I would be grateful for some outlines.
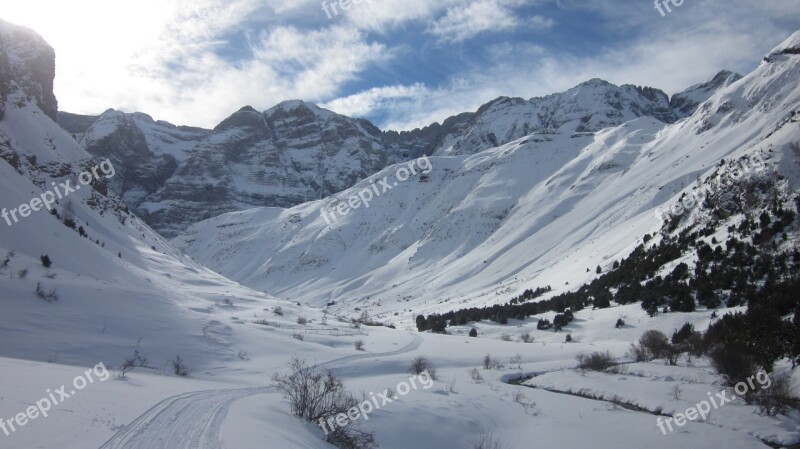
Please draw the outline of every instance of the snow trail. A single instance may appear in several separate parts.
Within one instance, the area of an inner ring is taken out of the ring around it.
[[[221,437],[221,428],[230,407],[236,401],[249,396],[277,392],[274,387],[254,387],[250,388],[210,390],[186,393],[170,397],[161,401],[114,435],[99,449],[221,449],[225,447]],[[424,338],[417,334],[412,334],[412,340],[400,349],[384,353],[360,354],[338,358],[319,365],[323,367],[347,363],[366,358],[387,357],[414,351],[422,344]]]

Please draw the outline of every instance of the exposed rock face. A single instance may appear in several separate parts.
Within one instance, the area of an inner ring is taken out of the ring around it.
[[[5,112],[5,105],[10,88],[11,82],[11,70],[9,61],[6,52],[2,50],[5,46],[4,41],[4,37],[0,32],[0,120],[3,119]]]
[[[74,114],[62,111],[59,111],[57,117],[58,118],[57,123],[64,129],[78,138],[81,136],[98,120],[99,116]]]
[[[0,118],[5,110],[4,105],[11,93],[20,92],[20,101],[29,101],[34,103],[51,119],[56,120],[57,108],[57,101],[53,91],[53,86],[55,75],[55,51],[41,37],[32,30],[0,20],[0,95],[2,99],[3,106],[0,110]]]
[[[91,128],[91,139],[80,139],[85,149],[94,156],[100,159],[110,159],[114,165],[118,175],[110,180],[111,189],[121,195],[122,199],[129,204],[135,204],[154,191],[173,173],[178,164],[173,156],[165,154],[158,155],[150,151],[144,134],[131,117],[117,111],[108,111]],[[101,134],[100,130],[109,131]]]
[[[262,114],[251,107],[245,107],[224,120],[205,138],[194,147],[190,155],[178,168],[162,188],[149,197],[138,209],[140,214],[164,235],[173,236],[192,223],[223,213],[255,206],[277,206],[286,207],[325,197],[348,187],[400,158],[399,154],[391,154],[382,144],[380,131],[367,122],[342,116],[303,102],[284,102]]]

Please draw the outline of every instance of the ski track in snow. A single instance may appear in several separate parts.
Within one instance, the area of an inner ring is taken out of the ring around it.
[[[186,393],[170,397],[161,401],[114,435],[99,449],[223,449],[224,445],[221,436],[222,424],[232,403],[243,398],[277,391],[272,387],[256,387],[251,388],[210,390]],[[367,358],[394,356],[416,350],[421,344],[424,338],[414,333],[412,341],[398,350],[384,353],[360,354],[338,358],[320,365],[321,366],[339,365]]]

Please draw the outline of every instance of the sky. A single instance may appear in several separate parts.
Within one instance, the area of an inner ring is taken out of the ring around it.
[[[143,0],[121,2],[105,0],[0,0],[0,18],[36,30],[56,49],[56,93],[61,111],[96,115],[112,107],[127,112],[140,111],[173,124],[212,127],[246,104],[263,111],[284,100],[306,100],[345,115],[367,118],[383,129],[404,130],[425,126],[461,112],[470,111],[499,96],[535,97],[563,91],[594,77],[614,83],[654,86],[672,94],[710,79],[722,68],[745,74],[755,68],[763,56],[800,27],[800,0],[683,0],[658,10],[652,0],[275,0]]]

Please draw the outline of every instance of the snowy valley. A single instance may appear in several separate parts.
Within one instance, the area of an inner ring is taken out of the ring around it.
[[[800,380],[795,364],[800,357],[800,251],[800,30],[781,43],[748,75],[725,72],[671,97],[660,90],[593,79],[561,93],[529,99],[501,97],[478,109],[414,131],[383,131],[365,119],[347,117],[306,102],[289,100],[263,112],[246,106],[212,129],[172,125],[143,114],[109,110],[96,117],[59,112],[53,89],[55,50],[31,29],[0,21],[0,298],[0,448],[61,449],[452,448],[522,448],[544,445],[566,448],[800,448],[800,411],[790,385]],[[292,359],[320,374],[313,401],[286,393]],[[314,407],[329,410],[308,420]]]

